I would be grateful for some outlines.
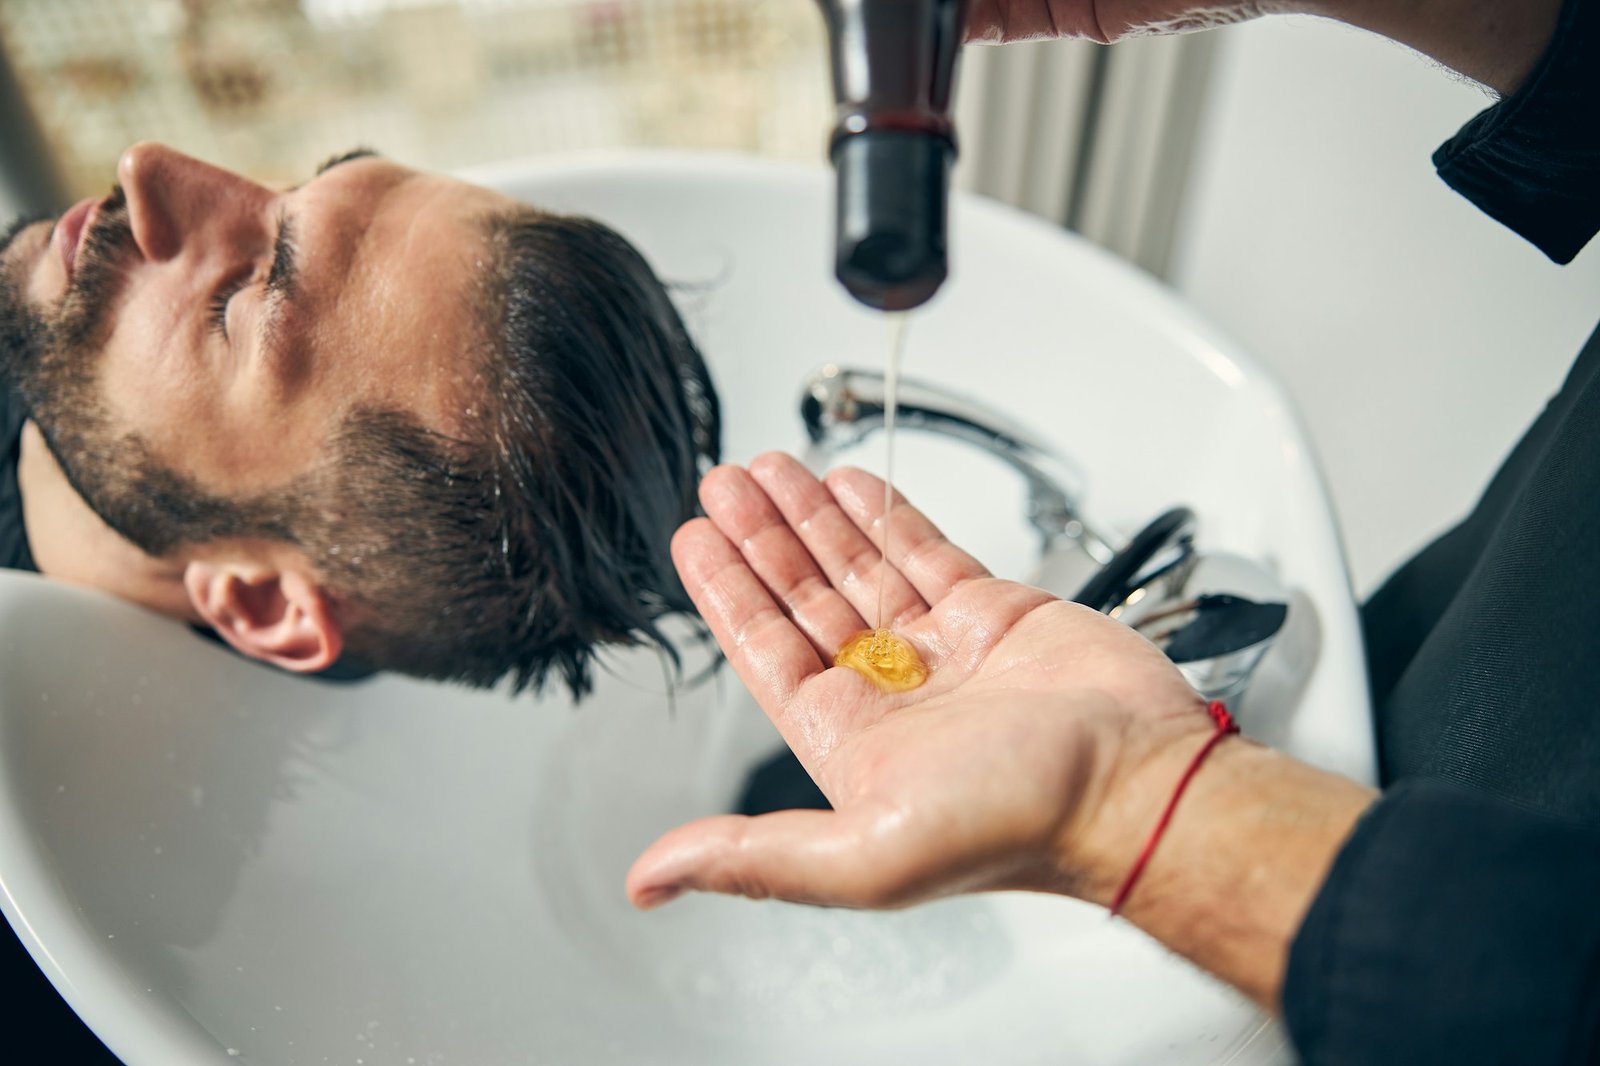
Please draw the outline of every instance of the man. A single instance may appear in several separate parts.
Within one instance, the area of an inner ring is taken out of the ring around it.
[[[310,182],[274,190],[149,143],[125,152],[111,196],[78,204],[55,222],[16,223],[0,245],[0,564],[107,591],[212,632],[242,654],[290,671],[345,676],[381,669],[478,684],[540,685],[552,675],[582,694],[599,642],[655,641],[671,652],[655,623],[665,613],[690,607],[668,557],[671,531],[694,513],[697,477],[719,454],[719,407],[706,368],[664,289],[628,242],[595,221],[548,215],[485,189],[404,168],[359,151],[328,161]],[[115,1061],[51,989],[8,928],[0,960],[11,1010],[52,1062]]]
[[[657,619],[688,606],[667,555],[670,531],[693,514],[696,478],[718,455],[718,405],[705,367],[664,289],[634,248],[598,222],[548,215],[485,189],[404,168],[359,151],[334,159],[294,189],[272,189],[152,143],[125,152],[111,196],[78,204],[56,221],[14,226],[0,250],[0,383],[9,386],[0,517],[0,562],[101,589],[210,630],[242,654],[293,672],[396,670],[423,677],[535,687],[553,673],[579,694],[589,687],[594,646],[605,641],[663,641]]]
[[[1127,628],[1038,591],[993,578],[912,509],[897,510],[886,613],[932,669],[922,689],[885,697],[849,671],[825,668],[835,648],[872,616],[878,576],[853,565],[876,544],[883,484],[858,471],[834,471],[823,485],[782,455],[712,472],[701,485],[707,517],[689,523],[674,540],[679,571],[730,660],[836,808],[710,819],[680,827],[653,844],[629,872],[630,898],[649,907],[695,889],[853,906],[900,906],[957,892],[1004,888],[1056,892],[1102,903],[1282,1016],[1306,1064],[1600,1063],[1600,672],[1600,332],[1467,519],[1396,573],[1363,609],[1384,793],[1228,735],[1160,654]],[[1105,40],[1141,30],[1198,26],[1287,9],[1333,16],[1406,42],[1505,95],[1434,157],[1446,181],[1564,263],[1600,229],[1600,0],[1341,0],[1198,4],[1184,0],[989,0],[974,7],[978,36],[1079,35]]]

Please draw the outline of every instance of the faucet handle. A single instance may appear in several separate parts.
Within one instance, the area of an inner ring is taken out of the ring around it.
[[[1113,615],[1135,591],[1159,585],[1174,588],[1182,586],[1193,564],[1196,517],[1191,508],[1180,506],[1172,508],[1153,519],[1110,559],[1098,571],[1073,597],[1075,601],[1097,611]]]
[[[1196,689],[1209,699],[1234,699],[1246,689],[1256,668],[1285,625],[1289,612],[1289,591],[1265,566],[1254,560],[1226,552],[1197,552],[1180,580],[1148,584],[1114,610],[1111,615],[1135,629],[1168,655]]]

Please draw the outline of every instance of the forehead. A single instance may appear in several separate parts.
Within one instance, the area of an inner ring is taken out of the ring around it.
[[[414,171],[380,161],[348,163],[301,190],[304,243],[302,268],[309,298],[309,333],[297,347],[309,361],[309,391],[361,404],[409,410],[431,428],[455,436],[463,435],[464,408],[474,405],[485,339],[480,319],[490,281],[491,250],[486,221],[514,204],[508,197],[447,177]]]

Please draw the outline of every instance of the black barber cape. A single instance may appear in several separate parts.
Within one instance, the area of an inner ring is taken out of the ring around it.
[[[1393,575],[1362,609],[1385,793],[1340,852],[1292,945],[1283,997],[1286,1023],[1306,1065],[1600,1064],[1600,339],[1599,332],[1587,343],[1562,388],[1504,464],[1471,515]],[[1522,89],[1472,121],[1434,157],[1445,182],[1562,263],[1570,261],[1600,227],[1600,0],[1567,0],[1555,40]]]

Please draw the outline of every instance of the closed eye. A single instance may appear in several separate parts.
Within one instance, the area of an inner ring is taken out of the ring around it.
[[[292,292],[296,278],[292,229],[286,212],[280,212],[276,235],[273,242],[273,254],[265,282],[265,293],[282,295]],[[226,342],[230,339],[227,328],[227,313],[229,301],[252,282],[258,273],[252,270],[240,274],[222,285],[209,299],[207,309],[208,329]]]
[[[228,304],[233,296],[246,287],[252,275],[247,272],[225,283],[213,294],[208,303],[207,323],[211,332],[222,337],[224,341],[228,341],[227,322],[227,314]]]

